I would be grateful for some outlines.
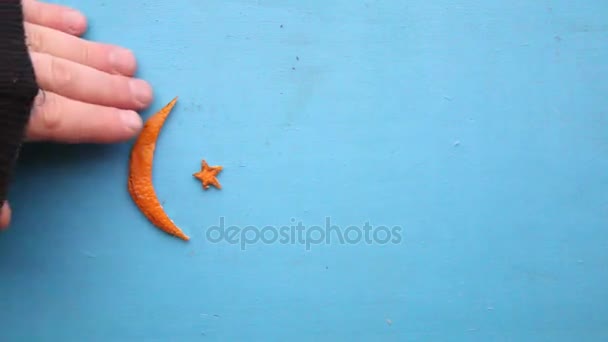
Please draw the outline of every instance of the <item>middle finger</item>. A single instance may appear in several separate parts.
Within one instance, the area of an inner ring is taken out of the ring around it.
[[[152,100],[152,89],[145,81],[118,75],[112,75],[84,65],[43,53],[30,52],[36,75],[37,82],[41,88],[75,100],[104,106],[108,106],[125,109],[132,109],[137,110],[146,108]]]

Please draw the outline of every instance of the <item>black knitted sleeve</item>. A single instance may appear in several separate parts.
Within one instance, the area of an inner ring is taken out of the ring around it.
[[[27,49],[24,28],[21,0],[0,0],[0,208],[7,197],[9,184],[11,180],[19,150],[24,138],[32,107],[38,91],[34,69]]]

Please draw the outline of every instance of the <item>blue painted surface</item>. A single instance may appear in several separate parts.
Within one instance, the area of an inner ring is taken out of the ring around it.
[[[554,341],[605,341],[608,336],[608,113],[608,3],[601,1],[271,1],[72,1],[64,2],[83,10],[90,18],[89,38],[131,47],[139,58],[140,76],[153,83],[156,103],[142,115],[146,118],[176,95],[181,97],[159,140],[153,176],[157,192],[170,216],[193,238],[188,244],[168,236],[151,226],[134,206],[125,188],[129,143],[110,146],[31,146],[24,151],[11,199],[14,214],[12,230],[0,236],[0,340],[149,341],[247,340]],[[348,226],[399,227],[390,243],[339,243],[334,229],[329,244],[273,243],[212,243],[206,233],[224,217],[226,226],[280,227],[301,221],[314,241],[328,218],[343,234]],[[204,192],[192,177],[202,158],[225,167],[219,178],[225,189]]]

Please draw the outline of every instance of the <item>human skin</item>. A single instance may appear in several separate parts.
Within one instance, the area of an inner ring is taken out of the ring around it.
[[[131,139],[141,130],[143,123],[138,111],[145,109],[150,105],[153,99],[153,92],[151,86],[143,80],[134,77],[137,67],[136,59],[131,51],[123,47],[91,41],[81,38],[87,28],[87,19],[82,13],[69,7],[32,0],[23,0],[24,23],[28,46],[38,84],[41,90],[35,100],[26,134],[26,141],[50,141],[64,143],[116,143]],[[0,229],[6,229],[10,224],[11,212],[10,205],[7,201],[0,212]]]

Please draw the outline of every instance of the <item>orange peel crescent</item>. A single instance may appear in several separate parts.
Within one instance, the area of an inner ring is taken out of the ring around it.
[[[130,155],[130,162],[128,184],[128,190],[133,200],[149,221],[162,230],[185,241],[190,239],[172,220],[165,212],[157,197],[153,184],[152,179],[153,162],[157,139],[166,119],[176,103],[178,98],[176,96],[174,99],[149,118],[142,129],[132,148]]]

